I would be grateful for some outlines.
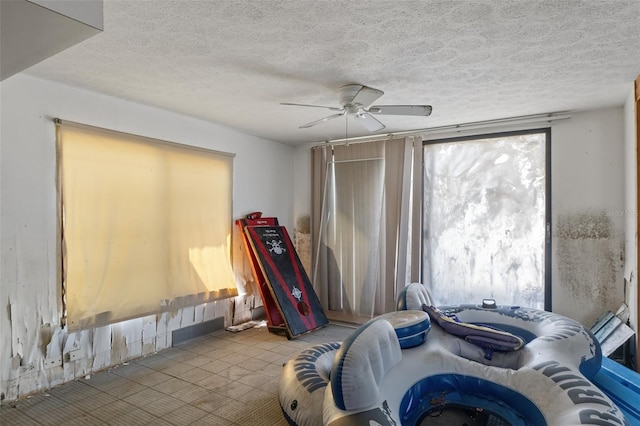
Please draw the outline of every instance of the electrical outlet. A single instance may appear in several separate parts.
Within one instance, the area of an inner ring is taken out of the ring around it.
[[[59,366],[62,366],[62,356],[55,356],[57,357],[52,357],[44,359],[44,368],[46,369]]]
[[[82,353],[81,349],[77,349],[72,351],[71,350],[68,354],[70,362],[71,361],[75,361],[80,359],[82,355]]]

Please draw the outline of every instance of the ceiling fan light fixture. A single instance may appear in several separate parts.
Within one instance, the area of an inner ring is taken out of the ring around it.
[[[379,131],[385,128],[385,125],[378,120],[370,114],[366,112],[361,112],[355,115],[361,125],[366,129],[371,132]]]

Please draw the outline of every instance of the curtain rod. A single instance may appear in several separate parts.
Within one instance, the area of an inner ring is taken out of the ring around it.
[[[480,129],[494,127],[501,125],[512,125],[512,126],[537,123],[551,123],[555,121],[570,119],[571,117],[568,112],[558,112],[508,118],[474,122],[454,125],[449,125],[383,134],[362,136],[350,138],[344,138],[328,140],[314,144],[314,146],[320,146],[328,144],[341,144],[373,141],[386,140],[401,136],[424,136],[434,134]]]

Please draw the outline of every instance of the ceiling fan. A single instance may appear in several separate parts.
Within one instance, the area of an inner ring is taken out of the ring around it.
[[[341,87],[338,91],[338,100],[342,108],[327,106],[314,105],[291,103],[280,103],[284,105],[311,107],[328,109],[337,113],[303,125],[299,128],[308,128],[348,114],[353,115],[360,124],[369,131],[373,132],[384,129],[385,125],[373,116],[374,115],[430,116],[433,107],[429,105],[377,105],[369,107],[373,102],[384,94],[383,91],[362,85],[356,84],[350,84]]]

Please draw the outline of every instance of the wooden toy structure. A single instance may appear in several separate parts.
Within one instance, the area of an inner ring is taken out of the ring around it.
[[[329,322],[293,245],[285,227],[279,226],[277,218],[271,217],[238,219],[236,223],[240,230],[253,273],[265,309],[269,332],[285,332],[290,339],[324,326]]]

